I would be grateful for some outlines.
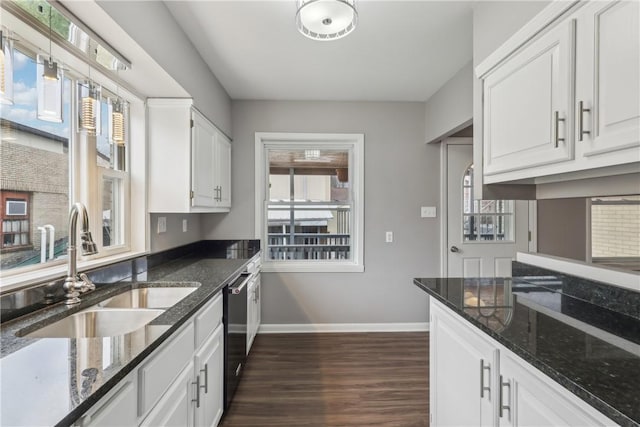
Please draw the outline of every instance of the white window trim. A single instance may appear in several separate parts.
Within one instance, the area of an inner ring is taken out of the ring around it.
[[[71,116],[75,118],[76,110],[75,75],[79,73],[85,76],[91,76],[92,80],[129,101],[129,124],[130,136],[127,148],[127,165],[129,177],[128,187],[129,207],[125,221],[128,244],[100,252],[92,256],[78,256],[78,272],[83,271],[130,259],[147,254],[149,249],[148,220],[146,197],[147,186],[146,181],[147,170],[146,147],[146,103],[130,88],[117,84],[112,77],[88,64],[54,42],[51,47],[53,57],[59,59],[68,70],[64,73],[72,79],[71,108]],[[59,279],[66,273],[67,261],[63,259],[48,262],[44,268],[38,265],[12,270],[0,270],[0,291],[6,292],[26,287],[49,280]],[[47,37],[4,9],[2,14],[3,25],[20,35],[20,43],[28,47],[30,51],[37,52],[40,46],[49,46],[49,41]],[[76,179],[70,190],[70,199],[86,203],[86,198]],[[79,172],[78,153],[71,151],[70,170],[74,175]],[[101,230],[101,223],[92,215],[90,222],[91,231],[95,238]],[[87,160],[92,159],[95,163],[95,156],[89,156]],[[82,144],[74,144],[76,148]]]
[[[351,182],[355,182],[353,189],[353,211],[354,225],[352,235],[352,259],[343,261],[296,260],[282,261],[271,261],[266,258],[267,250],[262,251],[262,271],[267,272],[364,272],[364,138],[364,134],[295,133],[285,133],[255,132],[255,238],[261,240],[261,248],[266,249],[266,230],[267,232],[265,209],[267,190],[266,172],[267,168],[266,148],[276,148],[278,144],[285,145],[294,143],[300,147],[309,146],[315,148],[320,146],[344,148],[348,146],[352,149],[353,157],[350,161],[350,174],[353,173]]]

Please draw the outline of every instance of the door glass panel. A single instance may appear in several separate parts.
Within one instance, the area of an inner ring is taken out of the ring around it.
[[[510,242],[514,241],[514,209],[515,203],[511,200],[473,200],[473,164],[465,172],[462,182],[463,186],[462,190],[463,200],[463,236],[465,242],[471,242],[480,241],[484,242],[499,241],[506,241]]]

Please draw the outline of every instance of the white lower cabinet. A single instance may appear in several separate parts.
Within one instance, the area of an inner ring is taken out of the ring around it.
[[[209,427],[217,425],[222,416],[224,403],[223,399],[224,347],[224,329],[221,323],[211,336],[196,353],[194,359],[195,364],[196,384],[199,388],[196,395],[195,425]]]
[[[222,321],[222,294],[221,292],[190,319],[168,340],[164,343],[73,425],[82,427],[115,426],[197,426],[216,427],[222,417],[224,406],[224,327]]]
[[[149,427],[162,426],[190,427],[194,425],[193,410],[193,377],[194,365],[192,361],[189,362],[176,379],[140,425]]]
[[[253,280],[248,284],[247,297],[247,340],[246,353],[249,354],[252,345],[259,328],[261,321],[261,301],[260,297],[261,289],[261,279],[260,274],[257,274]]]
[[[616,424],[573,395],[561,386],[514,354],[507,351],[501,351],[500,360],[502,407],[499,426],[612,426]]]
[[[430,406],[433,426],[488,426],[495,425],[495,395],[496,385],[492,375],[495,371],[497,351],[494,347],[461,323],[461,320],[432,304],[431,306],[432,320],[430,327]]]
[[[74,425],[84,427],[131,426],[137,424],[137,410],[136,406],[137,396],[136,378],[135,373],[129,375],[113,390],[100,400],[100,402],[78,420]]]
[[[430,305],[431,320],[430,331],[430,401],[431,425],[436,426],[568,426],[611,426],[616,424],[540,371],[432,298]]]

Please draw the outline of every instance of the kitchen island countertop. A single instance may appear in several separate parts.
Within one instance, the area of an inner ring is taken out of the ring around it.
[[[626,426],[640,426],[640,319],[633,316],[596,305],[563,292],[563,279],[553,276],[545,276],[539,280],[532,277],[495,279],[473,278],[415,278],[414,284],[488,335],[617,423]]]

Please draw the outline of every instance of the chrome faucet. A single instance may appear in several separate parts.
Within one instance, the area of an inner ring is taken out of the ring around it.
[[[84,205],[80,203],[75,203],[71,208],[69,215],[69,241],[67,253],[68,253],[68,268],[67,275],[63,287],[65,291],[66,305],[74,305],[80,303],[79,294],[91,290],[95,289],[95,285],[89,280],[86,274],[82,274],[78,278],[76,257],[77,249],[77,223],[78,215],[82,215],[82,229],[80,234],[82,255],[92,255],[98,252],[97,247],[91,236],[89,229],[89,219],[87,211]]]

